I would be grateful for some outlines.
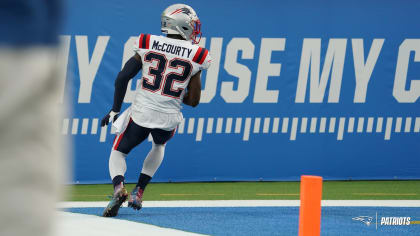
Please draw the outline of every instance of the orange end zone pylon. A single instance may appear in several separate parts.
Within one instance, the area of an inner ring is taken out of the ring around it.
[[[321,210],[322,188],[322,177],[316,176],[306,176],[301,176],[300,193],[299,231],[299,236],[319,236],[321,228]]]

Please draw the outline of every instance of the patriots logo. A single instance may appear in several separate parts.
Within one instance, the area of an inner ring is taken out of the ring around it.
[[[374,217],[366,216],[361,216],[357,217],[352,218],[352,220],[359,221],[360,221],[364,223],[368,226],[370,226],[371,222],[373,218]]]
[[[189,15],[191,14],[191,11],[187,8],[183,7],[185,8],[180,8],[176,10],[169,15],[171,15],[179,13],[183,13]]]

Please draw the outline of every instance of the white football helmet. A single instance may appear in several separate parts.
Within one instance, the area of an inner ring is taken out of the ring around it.
[[[193,8],[185,4],[175,4],[166,8],[163,12],[161,16],[161,29],[162,33],[169,34],[174,34],[181,35],[185,39],[192,42],[194,44],[198,44],[201,38],[201,24],[197,15]]]

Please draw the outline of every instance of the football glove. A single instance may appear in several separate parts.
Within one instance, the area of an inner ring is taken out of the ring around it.
[[[115,112],[111,110],[101,121],[101,127],[102,127],[109,124],[110,122],[112,123],[116,121],[118,117],[119,113],[120,112]]]

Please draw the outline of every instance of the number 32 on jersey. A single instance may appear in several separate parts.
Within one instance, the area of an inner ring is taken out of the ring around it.
[[[190,76],[193,67],[191,63],[187,60],[176,58],[172,59],[168,61],[165,55],[155,52],[149,52],[144,55],[144,61],[152,64],[156,60],[156,66],[150,66],[147,76],[143,76],[142,87],[144,89],[155,93],[159,92],[163,95],[179,99],[184,89],[182,88],[174,88],[174,83],[185,83]],[[178,73],[171,70],[173,72],[167,72],[167,67],[178,71],[182,68],[181,73]]]

